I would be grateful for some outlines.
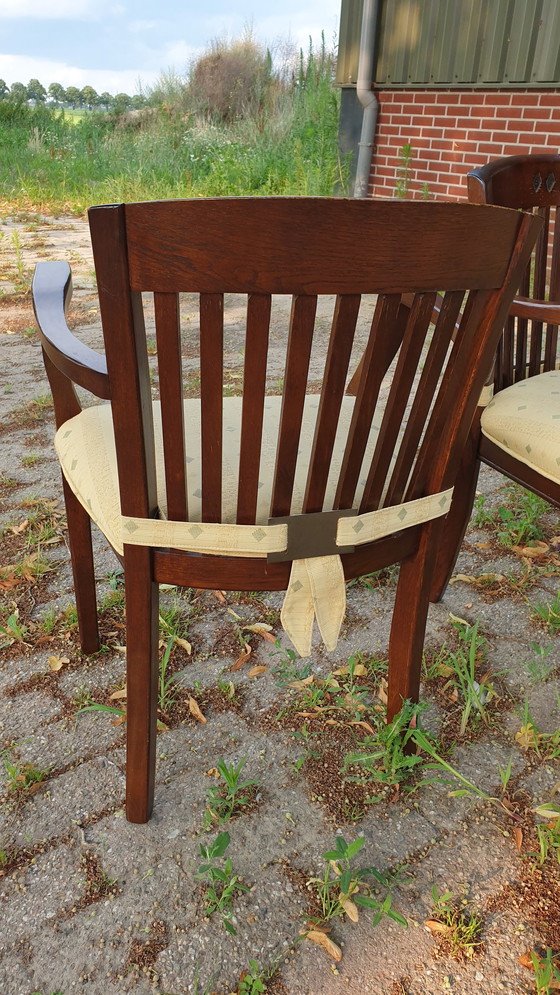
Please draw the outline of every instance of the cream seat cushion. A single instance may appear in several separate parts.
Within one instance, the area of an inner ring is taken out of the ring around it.
[[[122,554],[123,542],[115,446],[110,404],[101,404],[86,409],[62,425],[56,434],[55,444],[64,474],[71,488],[114,548]],[[224,398],[222,522],[229,523],[235,522],[241,426],[242,399],[238,397]],[[266,524],[269,514],[278,432],[281,397],[266,397],[265,404],[256,524]],[[201,522],[201,508],[200,403],[198,399],[187,399],[184,403],[186,446],[188,517],[190,522]],[[291,512],[296,514],[301,512],[319,404],[318,396],[308,395],[305,403]],[[344,397],[342,405],[324,507],[331,508],[340,469],[341,460],[355,401],[355,397]],[[158,503],[162,517],[166,517],[166,503],[160,404],[154,401],[154,420]],[[364,460],[364,466],[370,462],[380,422],[374,417]],[[361,474],[357,489],[356,506],[359,502],[365,483],[365,475]]]
[[[515,458],[551,480],[560,482],[560,371],[554,370],[525,379],[497,393],[485,409],[481,419],[481,429],[484,436]]]

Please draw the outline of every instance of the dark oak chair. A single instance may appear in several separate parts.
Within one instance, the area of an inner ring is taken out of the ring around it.
[[[484,463],[554,504],[560,507],[560,372],[558,368],[558,327],[560,323],[560,156],[554,153],[500,158],[472,171],[467,176],[469,202],[477,204],[488,204],[534,212],[542,218],[543,226],[513,302],[497,350],[492,380],[494,398],[485,406],[479,406],[468,439],[436,567],[431,599],[436,601],[441,598],[452,573],[473,507],[480,464]]]
[[[527,215],[468,205],[295,198],[241,198],[113,205],[89,209],[106,358],[83,346],[68,329],[63,315],[71,296],[70,268],[63,262],[38,264],[32,290],[57,422],[56,447],[61,460],[82,648],[88,654],[99,648],[90,519],[98,523],[124,565],[127,635],[127,817],[136,823],[149,819],[154,789],[158,655],[158,583],[233,590],[287,590],[281,621],[300,652],[309,653],[314,614],[328,649],[334,648],[345,605],[344,581],[395,563],[401,563],[389,649],[389,717],[408,699],[416,700],[431,579],[438,537],[480,391],[487,376],[506,315],[541,223]],[[246,294],[243,397],[224,397],[223,293]],[[200,398],[183,400],[179,292],[199,294]],[[272,294],[291,295],[282,397],[266,394],[269,326]],[[336,295],[319,395],[307,393],[318,295]],[[362,294],[377,294],[356,397],[344,395]],[[153,403],[148,365],[144,310],[153,293],[161,399]],[[74,383],[111,402],[80,409]],[[443,295],[435,329],[430,324],[438,290]]]

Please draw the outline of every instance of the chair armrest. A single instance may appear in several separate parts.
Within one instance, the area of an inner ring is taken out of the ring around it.
[[[72,332],[67,325],[65,313],[72,297],[72,284],[70,267],[65,261],[37,263],[32,284],[33,305],[44,351],[56,368],[74,383],[90,391],[100,398],[109,399],[111,395],[105,358],[81,342]]]
[[[515,317],[527,318],[552,324],[556,324],[560,325],[560,304],[528,298],[519,297],[514,299],[509,314]]]

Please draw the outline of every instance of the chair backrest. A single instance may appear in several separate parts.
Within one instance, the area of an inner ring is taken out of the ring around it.
[[[185,453],[180,292],[198,296],[203,522],[222,521],[224,330],[224,293],[246,294],[243,388],[237,498],[234,520],[245,525],[255,523],[263,428],[272,294],[291,295],[281,402],[271,489],[270,516],[352,507],[361,480],[361,512],[436,492],[453,484],[458,458],[514,291],[540,224],[526,215],[465,204],[408,203],[316,198],[240,198],[158,202],[94,207],[89,215],[111,392],[123,515],[152,518],[157,512],[151,390],[145,328],[146,294],[153,294],[169,519],[189,520]],[[301,509],[291,505],[316,322],[317,296],[335,295]],[[345,389],[360,302],[363,294],[378,294],[365,349],[365,362],[341,452],[338,480],[326,507],[325,497]],[[374,450],[367,466],[363,465],[379,395],[389,364],[391,380]],[[437,291],[444,296],[435,330],[430,325]],[[410,309],[401,307],[401,294],[413,294]]]
[[[470,172],[467,177],[469,199],[472,203],[489,204],[535,212],[543,219],[543,228],[518,289],[521,297],[539,301],[548,301],[560,304],[560,156],[552,153],[506,157],[495,160]],[[558,324],[512,315],[508,319],[497,354],[495,387],[500,389],[527,377],[556,368],[557,354]]]

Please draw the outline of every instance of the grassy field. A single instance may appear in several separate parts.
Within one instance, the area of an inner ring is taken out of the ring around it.
[[[82,213],[90,204],[189,196],[284,195],[331,195],[336,184],[345,187],[344,169],[339,160],[337,145],[339,92],[332,87],[334,57],[323,49],[317,54],[310,50],[290,78],[278,79],[269,74],[265,99],[253,100],[234,115],[219,115],[206,108],[188,106],[188,90],[167,94],[159,104],[133,116],[113,116],[97,112],[85,112],[80,117],[45,107],[0,101],[0,204],[4,214],[19,210],[40,210],[51,214]]]

